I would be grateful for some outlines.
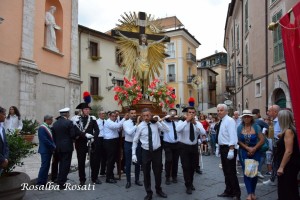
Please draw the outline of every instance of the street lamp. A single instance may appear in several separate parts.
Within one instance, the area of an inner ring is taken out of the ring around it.
[[[109,91],[116,85],[117,81],[115,77],[114,76],[111,80],[111,81],[113,85],[112,86],[108,86],[105,88]],[[109,76],[112,76],[112,74],[110,71]]]

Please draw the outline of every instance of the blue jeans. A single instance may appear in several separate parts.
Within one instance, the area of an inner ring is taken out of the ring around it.
[[[37,181],[37,185],[45,185],[47,182],[48,178],[48,174],[50,166],[51,156],[52,158],[52,153],[41,153],[41,166],[39,172]]]
[[[213,154],[215,152],[216,140],[216,134],[211,134],[210,136],[211,150]]]
[[[132,142],[129,142],[125,141],[124,143],[125,161],[125,167],[127,182],[130,182],[131,184],[131,172],[132,154]],[[137,151],[136,153],[138,161],[137,163],[134,163],[135,167],[135,181],[139,181],[140,169],[141,169],[139,156],[138,153],[140,146],[139,144],[136,150]]]

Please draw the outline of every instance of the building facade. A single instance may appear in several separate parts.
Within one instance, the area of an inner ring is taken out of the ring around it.
[[[267,27],[272,21],[275,22],[289,10],[292,6],[296,4],[297,0],[290,0],[286,1],[280,0],[267,0],[263,1],[255,0],[251,1],[247,0],[240,1],[232,0],[229,5],[228,10],[225,28],[224,43],[224,47],[227,51],[228,57],[226,76],[226,88],[230,97],[233,102],[233,109],[241,111],[247,109],[260,108],[263,117],[269,105],[276,104],[283,108],[291,108],[290,92],[288,85],[280,27],[279,26],[273,31],[268,31]]]
[[[74,109],[80,101],[80,82],[78,63],[77,57],[78,53],[78,4],[77,0],[64,1],[60,0],[42,0],[38,1],[24,0],[2,0],[0,9],[1,17],[5,19],[0,26],[0,81],[1,79],[0,90],[1,96],[0,105],[8,109],[12,105],[18,107],[23,118],[32,118],[42,122],[42,117],[46,114],[58,115],[58,110],[64,107],[70,107],[74,112]],[[52,12],[51,9],[55,9],[52,17],[50,21],[55,21],[55,25],[53,29],[48,29],[47,15]],[[48,30],[52,31],[51,36],[56,45],[51,46],[47,45],[49,40],[47,38]]]

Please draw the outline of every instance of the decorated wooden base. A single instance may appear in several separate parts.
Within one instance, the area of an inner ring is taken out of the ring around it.
[[[166,114],[163,112],[161,107],[157,105],[157,103],[151,101],[146,99],[143,99],[137,104],[131,107],[134,108],[135,108],[137,113],[137,116],[142,115],[142,111],[145,107],[146,108],[150,109],[152,116],[155,115],[159,115],[160,117],[164,117]],[[121,114],[125,114],[130,109],[127,107],[123,107],[122,110]]]

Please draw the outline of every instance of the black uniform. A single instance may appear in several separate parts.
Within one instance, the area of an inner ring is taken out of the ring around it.
[[[87,154],[88,152],[88,144],[87,146],[88,141],[86,137],[85,136],[86,133],[92,134],[96,140],[99,134],[99,129],[96,120],[97,119],[93,116],[80,116],[78,121],[75,122],[76,135],[79,135],[79,137],[76,137],[75,143],[75,147],[77,152],[78,166],[80,184],[84,184],[86,180],[85,169],[86,152]],[[93,154],[93,151],[95,148],[94,144],[95,146],[96,142],[92,143],[91,160],[90,164],[91,164],[92,177],[92,181],[95,182],[98,178],[98,173],[94,173],[96,172],[94,165],[93,166],[94,160],[96,155]]]
[[[61,186],[65,184],[67,180],[67,176],[69,172],[72,158],[72,153],[74,149],[73,146],[73,140],[75,136],[74,126],[72,122],[64,117],[60,116],[58,119],[53,125],[53,135],[54,141],[56,145],[56,154],[58,158],[59,162],[59,170],[57,179],[57,183]]]

